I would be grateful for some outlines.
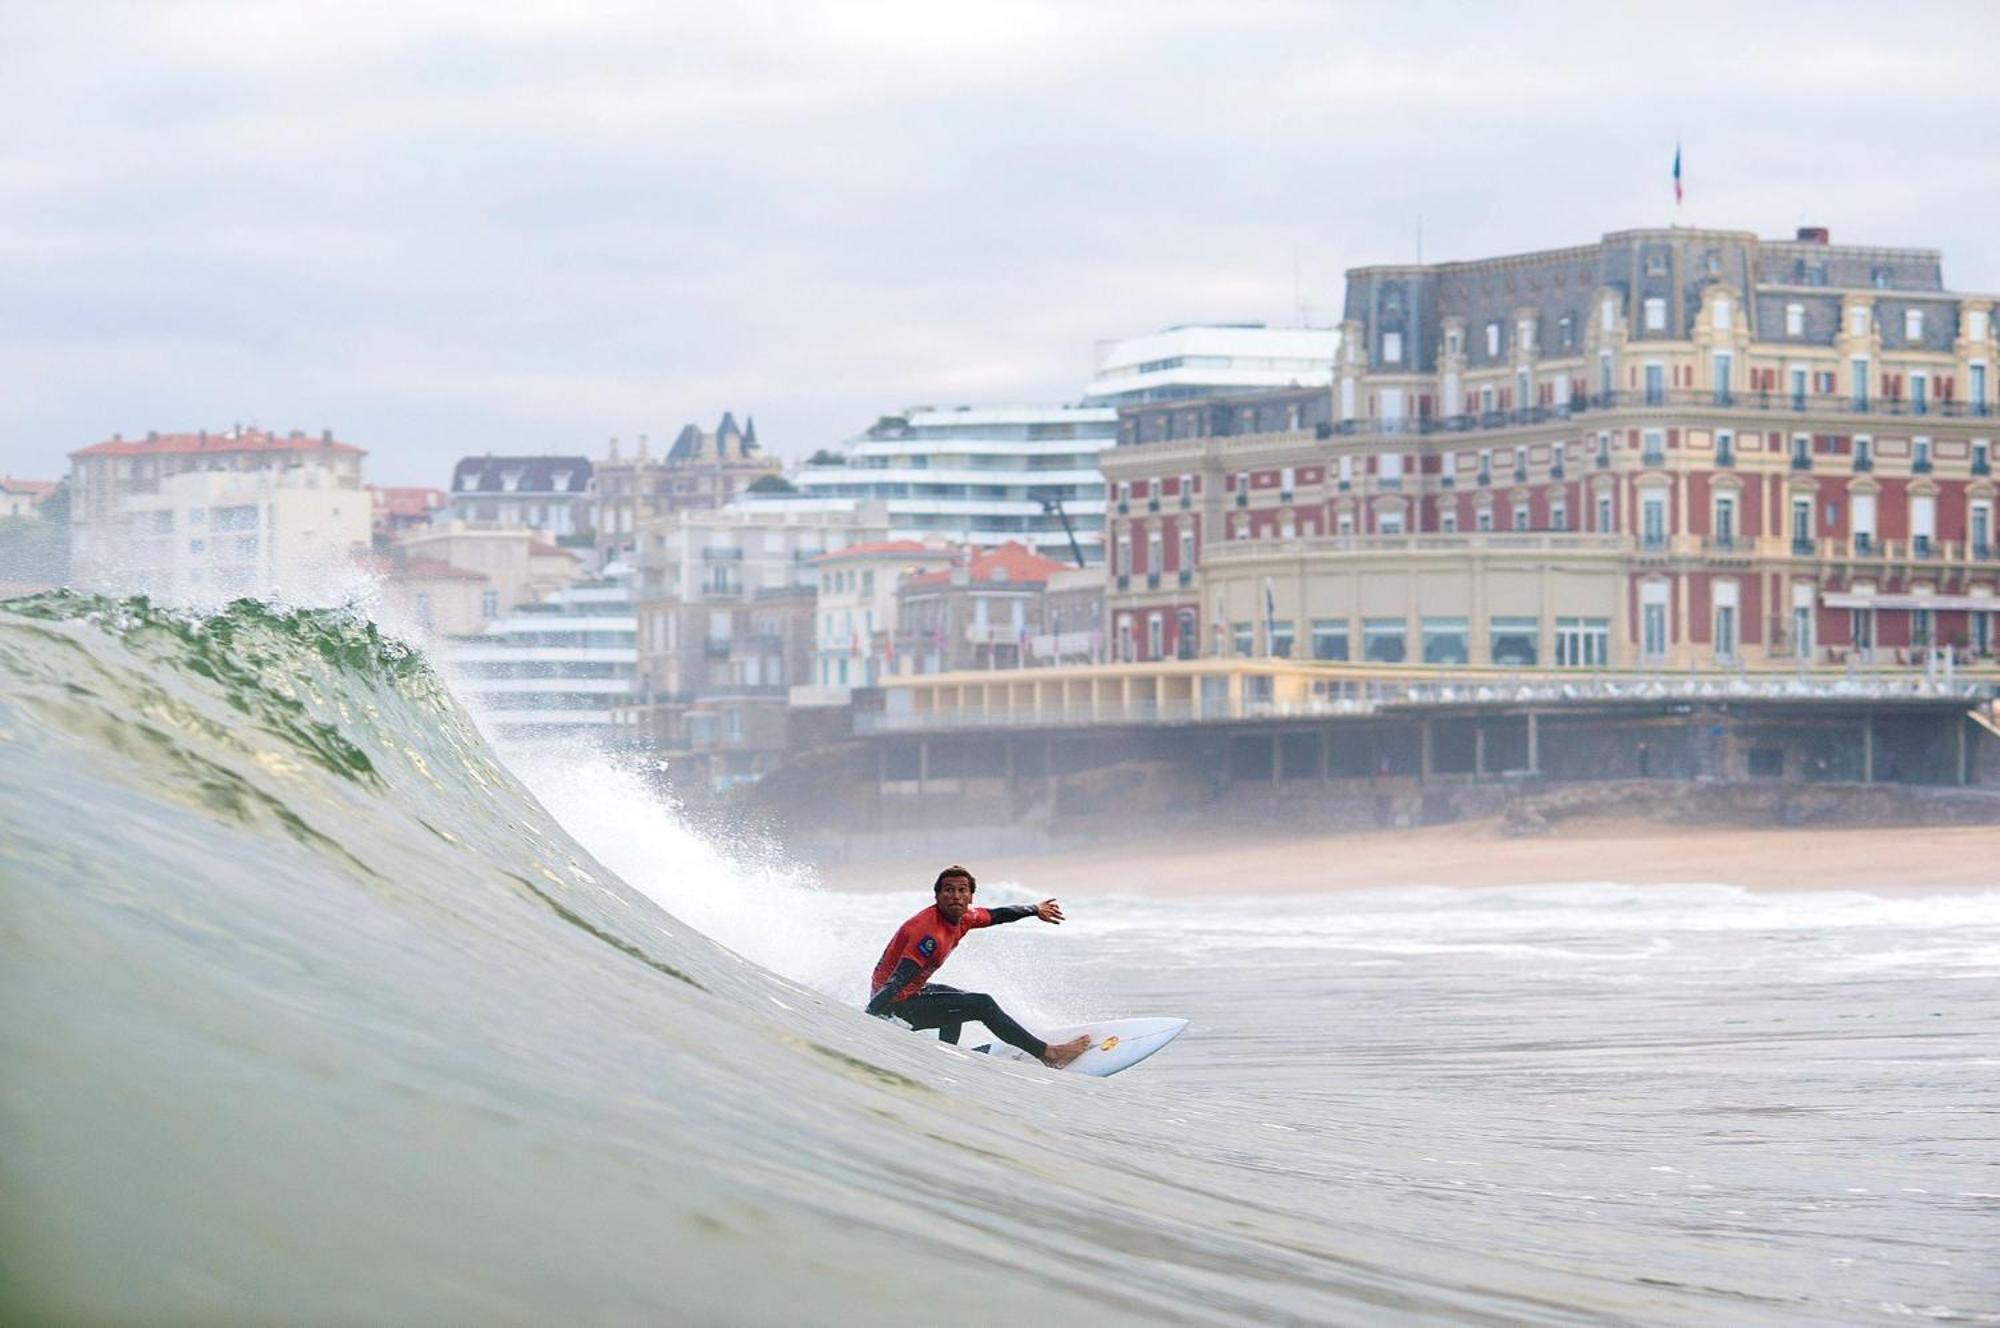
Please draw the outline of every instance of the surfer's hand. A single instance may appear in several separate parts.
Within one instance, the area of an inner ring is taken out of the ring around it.
[[[1035,906],[1036,916],[1042,921],[1053,924],[1059,924],[1065,919],[1062,911],[1056,900],[1048,898]]]

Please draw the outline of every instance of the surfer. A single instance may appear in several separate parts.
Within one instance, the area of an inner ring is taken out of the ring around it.
[[[915,1030],[938,1029],[942,1041],[956,1043],[964,1022],[980,1021],[1003,1041],[1058,1069],[1069,1064],[1091,1044],[1088,1035],[1054,1046],[1035,1037],[1002,1010],[990,995],[963,991],[926,980],[940,968],[967,931],[1033,917],[1058,926],[1064,918],[1054,898],[1031,905],[973,908],[975,878],[963,867],[954,865],[941,872],[934,885],[935,904],[907,920],[895,933],[873,971],[868,1014],[901,1020]]]

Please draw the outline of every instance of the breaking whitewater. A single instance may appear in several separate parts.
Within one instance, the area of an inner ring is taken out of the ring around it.
[[[1086,1080],[968,1055],[866,1018],[854,1007],[882,937],[923,895],[848,898],[694,836],[632,776],[598,760],[503,764],[423,659],[349,616],[239,604],[207,616],[59,593],[0,606],[0,1321],[47,1323],[1310,1323],[1805,1324],[2000,1320],[2000,1173],[1992,1143],[2000,1107],[2000,896],[1751,895],[1718,887],[1364,892],[1320,899],[1153,901],[1118,894],[1064,900],[1073,925],[985,933],[954,958],[951,981],[991,988],[1032,1023],[1167,1013],[1195,1020],[1172,1049],[1117,1080]],[[1029,897],[1031,881],[983,887],[982,903]]]

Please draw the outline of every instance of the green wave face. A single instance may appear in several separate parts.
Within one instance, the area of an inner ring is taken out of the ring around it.
[[[1257,1210],[1217,1211],[1200,1186],[1133,1172],[1130,1147],[1143,1119],[1028,1068],[969,1062],[759,970],[687,929],[592,862],[495,759],[423,658],[351,615],[238,603],[208,615],[60,592],[0,604],[0,1110],[0,1320],[68,1322],[831,1322],[920,1304],[942,1321],[1137,1321],[1162,1313],[1225,1322],[1249,1304],[1314,1303],[1312,1258],[1275,1242],[1245,1279],[1208,1272],[1207,1231]],[[1190,1269],[1177,1287],[1157,1271],[1160,1258]]]

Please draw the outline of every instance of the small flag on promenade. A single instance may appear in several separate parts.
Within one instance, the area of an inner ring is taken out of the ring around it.
[[[1681,145],[1677,143],[1672,172],[1676,207],[1681,206],[1683,199]]]

